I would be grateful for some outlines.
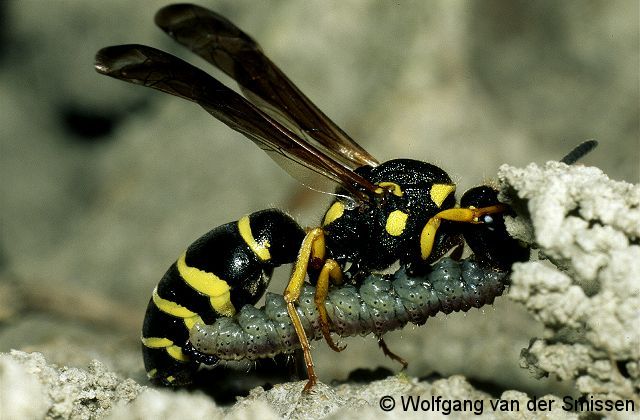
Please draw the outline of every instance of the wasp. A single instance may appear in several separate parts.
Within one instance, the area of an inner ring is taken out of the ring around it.
[[[507,273],[514,262],[528,259],[529,251],[508,235],[502,218],[512,210],[498,200],[497,190],[485,185],[470,189],[456,205],[454,182],[444,170],[429,163],[411,159],[395,159],[380,163],[326,116],[275,65],[252,38],[222,16],[196,5],[182,4],[164,7],[155,15],[155,23],[171,37],[234,79],[240,87],[243,97],[203,71],[170,54],[148,46],[133,44],[107,47],[97,52],[95,68],[99,73],[193,101],[223,123],[252,140],[279,163],[292,162],[317,173],[338,184],[334,198],[319,225],[305,230],[290,216],[277,208],[259,211],[217,227],[193,242],[169,269],[153,291],[142,326],[142,349],[145,368],[151,381],[167,385],[189,384],[200,363],[216,364],[218,357],[190,341],[190,333],[237,315],[242,307],[255,304],[264,294],[275,266],[293,264],[290,280],[281,298],[295,335],[292,339],[302,349],[308,377],[305,390],[311,389],[317,381],[306,331],[297,308],[301,295],[313,284],[313,307],[317,312],[318,331],[333,350],[342,351],[330,335],[337,330],[335,313],[327,314],[327,299],[334,290],[350,285],[360,292],[367,276],[400,264],[397,273],[406,272],[416,281],[426,281],[434,263],[449,254],[459,259],[465,241],[475,254],[475,261],[487,270]],[[390,328],[371,328],[353,321],[356,325],[375,333],[385,354],[399,361],[405,362],[387,348],[381,335]],[[243,339],[229,335],[232,343]]]

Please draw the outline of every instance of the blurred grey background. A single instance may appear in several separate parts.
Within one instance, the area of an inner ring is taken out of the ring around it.
[[[170,51],[210,71],[208,65],[177,45],[152,24],[155,11],[170,1],[25,1],[0,2],[0,171],[1,181],[0,296],[0,352],[14,348],[43,352],[51,361],[79,366],[96,357],[121,373],[144,381],[138,346],[139,330],[150,293],[166,269],[190,242],[211,228],[272,205],[290,211],[304,226],[318,223],[331,197],[302,188],[254,145],[187,101],[101,76],[93,70],[93,54],[103,46],[138,42]],[[459,191],[491,180],[500,164],[522,165],[558,159],[582,140],[596,138],[601,146],[583,161],[601,168],[614,179],[638,182],[640,171],[639,5],[637,1],[376,1],[294,2],[212,1],[199,3],[224,15],[257,39],[266,52],[315,103],[379,160],[408,156],[441,165],[459,184]],[[562,384],[532,380],[518,366],[519,351],[541,330],[520,307],[501,297],[495,306],[461,315],[439,316],[418,329],[409,327],[388,337],[390,347],[410,361],[409,373],[420,377],[434,371],[447,375],[461,373],[477,381],[544,394]],[[313,350],[321,380],[342,379],[355,367],[396,366],[379,352],[374,339],[356,339],[338,356],[319,342]],[[272,290],[281,294],[286,269]]]

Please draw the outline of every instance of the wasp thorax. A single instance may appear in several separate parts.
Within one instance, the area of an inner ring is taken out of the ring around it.
[[[455,203],[455,186],[448,175],[441,169],[425,162],[407,159],[399,159],[386,162],[376,167],[365,166],[356,170],[359,174],[379,187],[379,197],[374,197],[376,205],[366,206],[364,213],[361,208],[350,210],[339,200],[334,202],[325,214],[323,221],[323,227],[327,234],[327,243],[334,258],[355,261],[359,267],[378,269],[386,268],[398,260],[409,262],[419,257],[419,234],[429,219],[443,209],[453,207]]]

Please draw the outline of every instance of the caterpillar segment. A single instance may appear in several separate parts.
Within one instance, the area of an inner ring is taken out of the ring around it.
[[[403,268],[390,275],[371,274],[359,285],[346,284],[332,287],[328,292],[324,305],[330,322],[330,332],[342,337],[375,334],[383,351],[386,346],[381,338],[387,332],[404,327],[408,323],[422,325],[431,317],[441,312],[465,311],[493,303],[494,299],[502,294],[508,281],[509,271],[497,271],[481,264],[473,257],[458,261],[445,257],[433,265],[428,273],[413,275]],[[236,316],[217,319],[213,324],[197,324],[190,330],[190,345],[203,354],[214,355],[222,361],[269,358],[282,353],[289,354],[302,347],[297,332],[287,309],[288,303],[282,295],[267,292],[264,308],[257,308],[252,305],[243,306]],[[299,297],[294,306],[308,340],[320,340],[324,338],[318,307],[315,302],[316,288],[306,282],[301,288]]]
[[[276,208],[257,212],[213,229],[192,243],[168,270],[154,290],[146,312],[142,333],[142,352],[146,371],[152,381],[166,385],[182,385],[190,383],[199,364],[184,347],[188,340],[190,330],[197,324],[210,324],[222,317],[233,317],[242,306],[255,304],[266,290],[274,267],[292,262],[305,233],[291,217]],[[210,363],[216,362],[213,357],[200,357]]]

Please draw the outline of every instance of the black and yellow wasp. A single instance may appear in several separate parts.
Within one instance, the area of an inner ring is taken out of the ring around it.
[[[192,243],[169,269],[154,290],[147,310],[142,332],[142,343],[145,367],[151,379],[162,384],[177,385],[189,383],[200,361],[215,363],[215,357],[201,354],[189,343],[189,332],[195,325],[212,323],[221,317],[233,316],[242,306],[256,303],[267,289],[273,267],[294,262],[292,274],[283,296],[303,351],[309,380],[305,389],[310,389],[316,381],[308,340],[294,305],[307,278],[316,286],[315,300],[324,337],[333,350],[342,350],[333,342],[324,303],[332,284],[347,283],[357,285],[369,272],[387,269],[398,261],[403,270],[414,273],[427,271],[431,264],[449,252],[457,254],[466,240],[484,266],[505,271],[515,262],[528,258],[528,252],[507,235],[503,223],[500,229],[493,229],[510,208],[497,201],[497,191],[485,186],[470,189],[457,207],[454,195],[455,185],[445,171],[429,163],[410,159],[397,159],[379,163],[327,117],[265,56],[257,43],[225,18],[211,11],[195,5],[181,4],[164,7],[155,16],[155,23],[178,42],[235,79],[245,96],[241,96],[201,70],[163,51],[137,44],[107,47],[97,53],[95,66],[98,72],[119,79],[153,88],[194,102],[228,126],[246,136],[279,162],[295,162],[336,182],[339,186],[320,226],[305,230],[283,211],[272,209],[257,212],[213,229]],[[400,361],[386,346],[380,335],[379,343],[386,354]]]

